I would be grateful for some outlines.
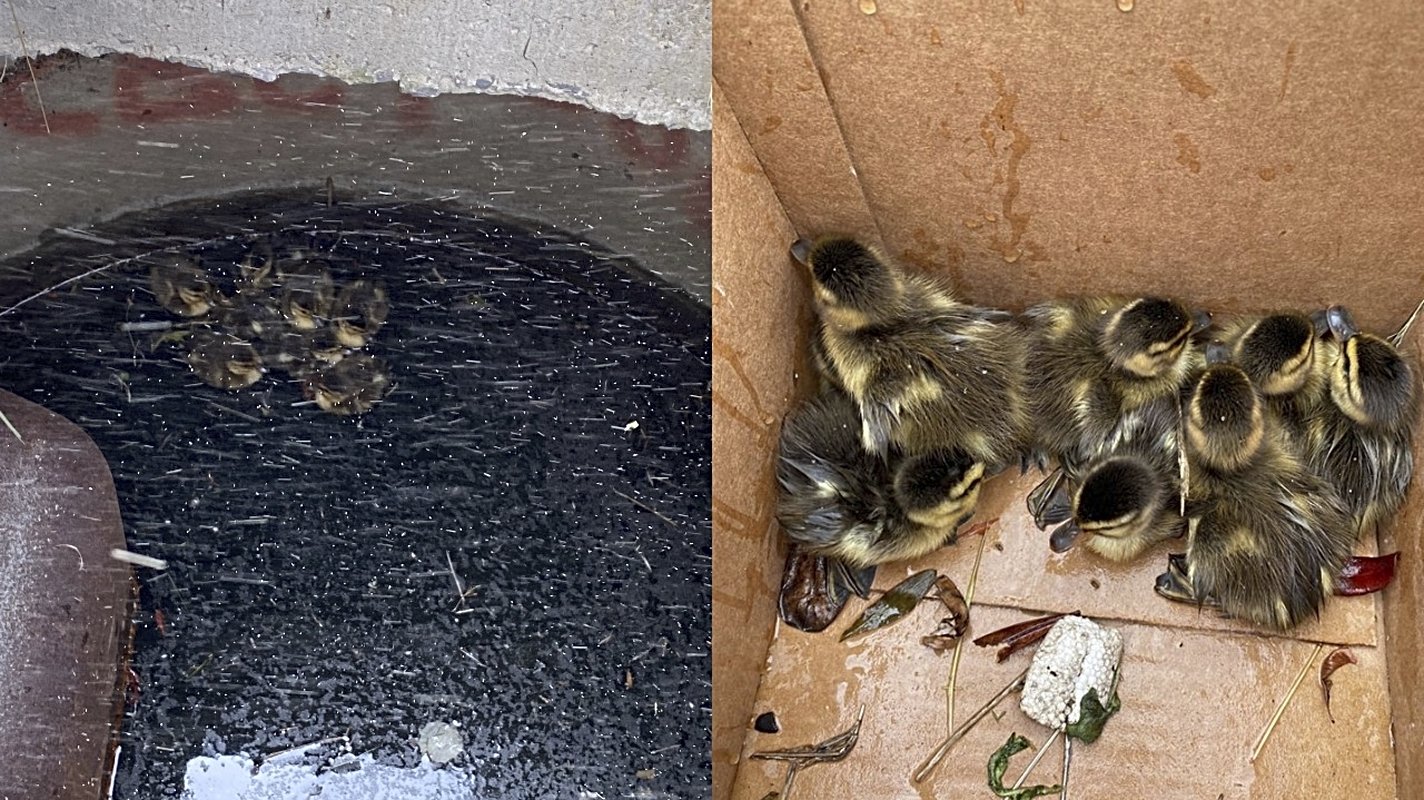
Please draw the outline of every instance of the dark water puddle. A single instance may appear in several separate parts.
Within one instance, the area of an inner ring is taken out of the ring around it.
[[[142,682],[142,697],[125,723],[116,797],[177,796],[186,760],[207,748],[260,755],[331,737],[349,737],[350,748],[396,766],[417,762],[416,734],[426,721],[453,720],[465,730],[466,755],[455,763],[480,797],[693,796],[707,792],[710,742],[710,314],[705,308],[588,242],[530,223],[434,204],[337,203],[266,194],[171,206],[51,238],[22,261],[39,275],[62,276],[113,264],[2,317],[5,386],[79,423],[104,451],[115,477],[131,550],[169,561],[166,574],[145,572],[134,667]],[[153,300],[142,255],[177,248],[230,269],[259,234],[324,252],[340,280],[377,273],[390,289],[391,317],[370,349],[389,363],[395,389],[363,418],[326,415],[276,372],[251,389],[229,393],[199,383],[176,347],[120,324],[171,319]],[[468,590],[462,605],[449,567]]]

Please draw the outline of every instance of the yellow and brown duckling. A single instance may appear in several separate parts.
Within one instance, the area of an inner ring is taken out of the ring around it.
[[[277,280],[282,291],[278,305],[284,316],[295,329],[302,331],[313,331],[323,326],[331,316],[335,295],[335,288],[329,267],[325,262],[298,254],[279,260],[276,265]]]
[[[1304,446],[1308,421],[1317,415],[1328,401],[1329,371],[1338,348],[1334,340],[1326,336],[1328,332],[1324,312],[1311,316],[1296,312],[1279,312],[1264,316],[1238,318],[1224,325],[1218,337],[1229,350],[1231,361],[1244,371],[1261,393],[1267,409],[1282,425],[1285,433]]]
[[[208,271],[202,268],[195,259],[185,255],[170,254],[159,257],[150,268],[150,283],[157,302],[164,308],[172,313],[188,318],[202,317],[207,314],[222,301],[222,296]]]
[[[365,346],[386,321],[389,313],[389,303],[386,290],[380,282],[366,279],[358,279],[344,286],[337,295],[332,310],[332,324],[336,341],[345,347],[358,348]]]
[[[1333,490],[1303,463],[1266,410],[1261,396],[1244,371],[1228,363],[1213,363],[1197,382],[1188,407],[1186,452],[1189,466],[1188,535],[1185,569],[1170,569],[1158,578],[1157,592],[1170,599],[1217,606],[1228,615],[1282,631],[1318,614],[1356,540],[1344,504]],[[1224,346],[1211,360],[1221,362],[1227,358]]]
[[[960,525],[973,515],[985,471],[982,464],[950,451],[934,451],[894,466],[861,448],[859,413],[851,397],[829,386],[787,419],[782,432],[777,470],[780,489],[777,516],[788,538],[815,554],[836,558],[857,569],[924,555],[952,541]]]
[[[1063,552],[1076,542],[1108,560],[1129,561],[1159,542],[1179,537],[1185,532],[1185,520],[1180,516],[1181,502],[1177,406],[1174,399],[1164,398],[1142,408],[1120,444],[1108,455],[1087,465],[1071,496],[1070,519],[1054,530],[1049,542],[1054,552]]]
[[[1327,321],[1338,351],[1329,369],[1329,403],[1310,420],[1309,452],[1320,473],[1335,486],[1349,508],[1357,531],[1373,530],[1399,508],[1413,475],[1412,435],[1419,413],[1417,369],[1386,339],[1359,330],[1346,309],[1335,305],[1327,311]]]
[[[245,295],[252,296],[269,294],[276,282],[276,258],[273,245],[268,238],[262,237],[253,242],[242,260],[238,264],[237,292],[239,296]]]
[[[791,254],[808,267],[819,319],[817,351],[833,384],[845,389],[859,408],[861,446],[882,458],[897,450],[909,456],[939,450],[963,452],[991,475],[1019,459],[1030,424],[1028,402],[1024,395],[1025,339],[1009,314],[962,303],[942,281],[898,267],[866,244],[847,237],[831,236],[794,243]]]
[[[1206,312],[1193,312],[1177,301],[1155,297],[1131,298],[1109,296],[1058,300],[1037,305],[1024,312],[1028,327],[1027,393],[1032,405],[1034,424],[1032,452],[1041,469],[1051,457],[1060,465],[1029,497],[1029,506],[1040,528],[1063,520],[1069,488],[1087,464],[1113,451],[1142,409],[1161,400],[1175,403],[1200,367],[1203,359],[1194,338],[1211,324]]]
[[[388,370],[382,359],[363,352],[346,355],[328,366],[311,371],[304,379],[304,391],[323,411],[342,416],[365,414],[383,399],[392,386]]]
[[[231,391],[247,388],[258,382],[264,375],[262,360],[256,348],[247,340],[229,333],[205,329],[192,333],[187,361],[197,376],[211,386]]]

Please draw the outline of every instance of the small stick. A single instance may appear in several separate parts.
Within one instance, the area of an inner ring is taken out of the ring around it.
[[[112,559],[138,566],[159,570],[166,570],[168,566],[167,561],[119,548],[114,548],[109,552]]]
[[[1396,332],[1388,337],[1388,341],[1396,347],[1400,346],[1403,340],[1408,334],[1424,307],[1424,301],[1421,301],[1416,308]]]
[[[947,734],[954,730],[955,695],[957,678],[965,636],[961,636],[956,642],[952,658],[950,671],[946,686]],[[996,519],[985,522],[980,537],[980,543],[978,548],[965,595],[965,606],[966,614],[970,612],[980,567],[989,529]]]
[[[0,420],[5,426],[14,436],[19,441],[23,444],[24,441],[19,432],[4,412],[0,410]]]
[[[658,511],[650,505],[641,501],[636,498],[615,489],[610,489],[614,493],[627,500],[636,506],[645,510],[653,514],[665,522],[674,527],[678,527],[676,522]]]
[[[1068,800],[1068,786],[1072,747],[1071,745],[1072,737],[1064,736],[1063,760],[1062,773],[1060,784],[1061,788],[1059,800]]]
[[[1044,741],[1023,772],[1010,789],[1017,789],[1021,787],[1028,777],[1031,772],[1038,764],[1047,752],[1052,743],[1056,741],[1057,737],[1064,733],[1065,729],[1060,727],[1054,730],[1048,739]]]
[[[1247,763],[1254,763],[1264,747],[1271,734],[1277,725],[1288,705],[1323,649],[1324,644],[1317,644],[1308,658],[1304,661],[1298,674],[1289,690],[1279,703],[1272,717],[1256,741],[1249,759]]]
[[[52,133],[42,98],[38,81],[25,39],[23,30],[18,19],[13,0],[7,0],[17,36],[24,54],[47,135]]]
[[[1015,679],[1001,690],[941,743],[926,761],[916,771],[912,777],[915,783],[923,782],[934,770],[952,747],[1009,695],[1022,688],[1028,672],[1027,666]]]

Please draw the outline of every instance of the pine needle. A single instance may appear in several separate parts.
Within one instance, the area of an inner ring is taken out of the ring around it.
[[[7,0],[10,12],[15,28],[16,34],[26,61],[46,132],[48,134],[52,133],[48,120],[46,110],[42,98],[38,81],[26,41],[15,9],[13,0]]]
[[[1317,644],[1308,658],[1304,661],[1298,674],[1289,690],[1279,703],[1272,717],[1258,738],[1251,753],[1248,763],[1254,763],[1264,747],[1267,741],[1279,722],[1285,710],[1323,649],[1324,644]]]
[[[955,645],[948,679],[946,685],[947,719],[946,736],[954,730],[955,688],[965,636],[961,636]],[[966,614],[972,610],[973,599],[981,562],[989,531],[996,519],[985,522],[985,528],[981,536],[965,595]]]

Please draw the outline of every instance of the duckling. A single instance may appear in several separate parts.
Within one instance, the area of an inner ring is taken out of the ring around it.
[[[328,265],[323,261],[301,257],[289,257],[278,261],[276,266],[277,277],[283,288],[280,303],[281,311],[295,329],[305,331],[317,330],[330,317],[334,300],[334,285]]]
[[[150,268],[150,280],[151,288],[159,304],[167,310],[180,316],[191,318],[204,316],[220,302],[221,294],[208,273],[191,257],[179,254],[161,256]]]
[[[1186,444],[1189,469],[1188,534],[1185,572],[1171,569],[1158,578],[1157,592],[1170,599],[1216,604],[1228,615],[1282,631],[1319,612],[1351,550],[1355,537],[1345,506],[1331,488],[1301,461],[1265,409],[1263,399],[1244,371],[1215,357],[1196,385],[1188,407]]]
[[[1068,488],[1086,464],[1114,449],[1141,409],[1169,397],[1175,403],[1203,361],[1193,338],[1211,324],[1210,314],[1189,311],[1182,303],[1156,297],[1130,298],[1110,296],[1058,300],[1032,307],[1024,313],[1028,328],[1027,390],[1033,413],[1032,457],[1043,467],[1052,456],[1060,467],[1030,494],[1029,507],[1041,529],[1066,517]]]
[[[334,334],[326,329],[314,332],[306,332],[288,329],[275,336],[268,337],[260,342],[259,349],[266,364],[273,368],[280,369],[295,378],[304,378],[313,373],[331,366],[342,360],[348,353],[347,349],[335,341]]]
[[[959,526],[974,513],[985,469],[961,453],[945,450],[930,451],[896,465],[864,451],[858,439],[860,421],[855,403],[847,394],[828,386],[789,418],[782,431],[777,472],[780,485],[777,517],[789,539],[811,554],[833,557],[856,569],[924,555],[952,541]]]
[[[289,328],[276,301],[269,297],[240,292],[220,307],[216,311],[217,320],[231,333],[241,338],[252,340],[274,339]]]
[[[251,386],[260,380],[264,373],[262,361],[256,349],[246,340],[228,333],[205,329],[193,332],[187,361],[195,373],[206,383],[217,388],[233,391]]]
[[[1111,561],[1129,561],[1158,542],[1182,536],[1186,526],[1181,514],[1176,401],[1164,398],[1144,408],[1134,427],[1126,432],[1124,442],[1109,455],[1090,464],[1072,496],[1070,520],[1055,530],[1049,542],[1054,552],[1063,552],[1081,535],[1084,546]]]
[[[1398,509],[1412,478],[1412,432],[1419,414],[1416,368],[1387,340],[1358,330],[1347,310],[1335,305],[1327,310],[1327,322],[1339,348],[1329,372],[1329,404],[1311,419],[1309,436],[1311,452],[1323,476],[1337,487],[1359,532],[1375,528]]]
[[[386,289],[378,282],[362,279],[358,279],[344,286],[336,298],[333,308],[333,323],[336,341],[345,347],[362,348],[375,334],[384,323],[389,313],[389,304]]]
[[[313,399],[321,409],[330,413],[343,416],[365,414],[382,400],[391,387],[389,374],[384,361],[367,353],[356,353],[345,357],[330,366],[314,370],[305,377],[304,390],[309,399]]]
[[[1319,413],[1328,396],[1328,368],[1334,360],[1335,341],[1324,337],[1328,330],[1323,313],[1310,316],[1296,312],[1280,312],[1264,316],[1238,318],[1224,326],[1219,337],[1229,350],[1232,361],[1243,370],[1260,391],[1268,412],[1276,418],[1290,437],[1303,445],[1306,436],[1307,422]]]
[[[276,260],[273,245],[267,237],[256,239],[238,266],[237,290],[239,295],[262,295],[268,293],[276,282]]]
[[[887,458],[893,449],[907,455],[934,450],[959,451],[993,475],[1018,458],[1031,422],[1023,388],[1025,349],[1024,334],[1007,313],[972,306],[957,300],[947,286],[932,278],[901,269],[869,247],[851,238],[833,236],[794,244],[791,253],[808,267],[819,317],[818,346],[832,383],[846,389],[860,410],[860,442],[868,452]]]

